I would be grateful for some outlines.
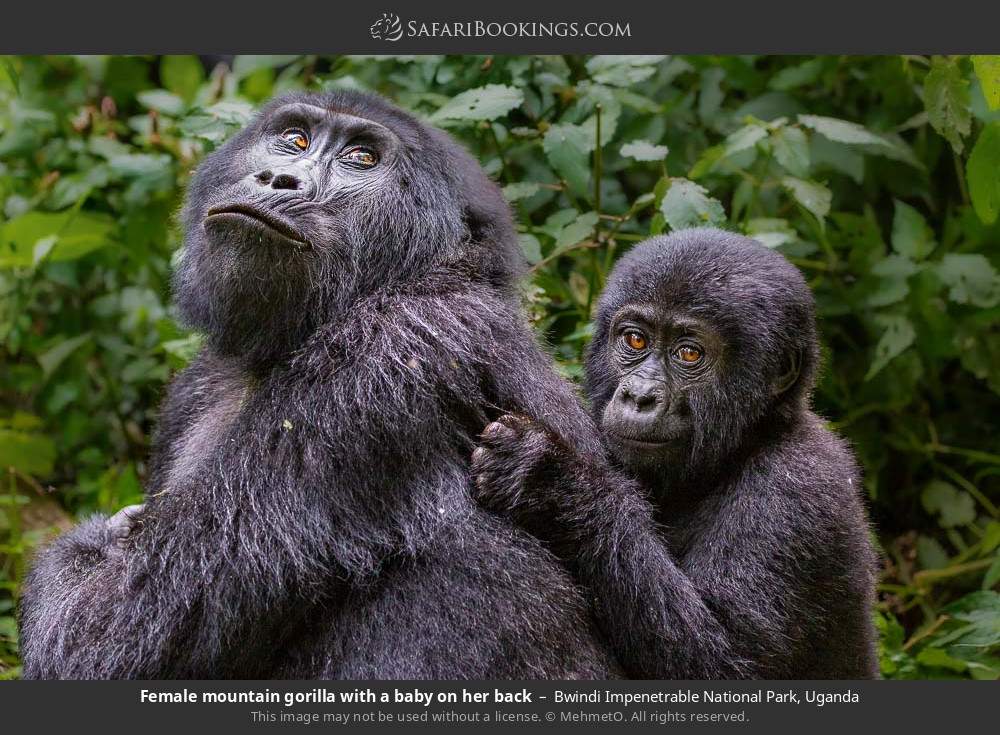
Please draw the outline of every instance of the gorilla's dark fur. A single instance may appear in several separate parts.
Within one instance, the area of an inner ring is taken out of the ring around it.
[[[591,421],[535,343],[513,298],[520,260],[513,222],[498,189],[451,139],[375,97],[347,92],[279,99],[203,163],[192,184],[183,217],[187,243],[174,288],[183,319],[207,335],[206,348],[171,385],[162,410],[144,508],[131,519],[131,533],[121,540],[120,525],[96,516],[41,552],[26,583],[20,612],[25,677],[571,678],[612,676],[616,665],[596,638],[585,602],[556,560],[533,539],[478,508],[469,498],[469,455],[481,426],[504,411],[533,416],[591,452],[600,445]]]
[[[809,409],[818,358],[812,295],[797,269],[778,254],[745,237],[708,229],[687,231],[641,243],[619,261],[599,304],[595,332],[587,363],[587,389],[611,459],[575,447],[530,419],[508,416],[488,427],[473,459],[481,500],[550,542],[592,594],[597,617],[628,675],[655,678],[868,678],[878,674],[871,610],[877,564],[860,495],[859,473],[849,448]]]

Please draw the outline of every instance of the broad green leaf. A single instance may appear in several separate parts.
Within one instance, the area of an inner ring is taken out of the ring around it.
[[[934,57],[930,71],[926,75],[923,88],[924,104],[932,127],[950,143],[955,152],[961,154],[963,150],[963,138],[970,133],[971,127],[970,97],[967,82],[956,62],[942,57]]]
[[[785,67],[772,76],[768,83],[770,89],[783,92],[788,91],[811,84],[817,81],[822,73],[825,63],[824,58],[815,58],[794,66]]]
[[[894,200],[895,207],[891,239],[893,250],[902,255],[917,261],[922,260],[933,251],[936,246],[934,234],[926,223],[924,217],[914,208],[898,200]]]
[[[974,499],[967,493],[959,490],[949,483],[941,480],[933,480],[924,489],[921,494],[921,501],[924,508],[931,515],[939,516],[939,524],[945,528],[967,525],[975,521],[976,515]]]
[[[785,219],[777,218],[753,218],[747,224],[746,233],[750,237],[770,248],[775,248],[792,242],[797,239],[797,234]]]
[[[817,217],[822,222],[830,210],[832,199],[832,194],[828,188],[818,183],[790,176],[782,177],[782,184],[798,203]]]
[[[660,55],[598,55],[590,58],[586,63],[586,67],[593,81],[602,84],[619,87],[629,87],[649,78],[656,72],[656,65],[667,57]]]
[[[503,193],[508,202],[513,202],[530,197],[537,193],[540,189],[540,184],[532,182],[517,182],[503,187]]]
[[[668,147],[663,145],[657,145],[645,140],[636,140],[625,144],[620,148],[620,154],[624,157],[629,157],[639,161],[659,161],[664,159],[668,153]]]
[[[596,142],[594,136],[582,126],[567,123],[552,126],[546,133],[543,140],[543,148],[550,163],[558,174],[567,182],[578,195],[586,196],[591,173],[589,163],[589,155],[593,151]]]
[[[591,235],[599,219],[597,213],[592,211],[580,214],[574,221],[566,225],[557,235],[553,253],[561,252],[579,243]]]
[[[982,590],[989,590],[1000,581],[1000,552],[995,557],[993,562],[985,574],[982,584]]]
[[[51,376],[63,361],[77,349],[91,340],[91,333],[87,332],[61,341],[36,357],[43,370],[43,374],[46,378]]]
[[[1000,303],[1000,276],[986,257],[980,254],[959,254],[949,253],[944,256],[937,267],[937,274],[949,288],[949,299],[960,304],[969,304],[983,308],[990,308]]]
[[[186,102],[190,104],[204,80],[204,73],[202,64],[196,56],[170,55],[162,57],[160,64],[160,75],[163,85],[170,91],[182,98]]]
[[[47,435],[4,429],[0,429],[0,470],[12,467],[25,474],[36,477],[45,477],[51,474],[56,456],[55,445]]]
[[[33,266],[36,245],[45,238],[55,237],[56,241],[49,251],[46,258],[49,262],[76,259],[92,251],[112,244],[112,234],[115,229],[115,222],[107,215],[87,212],[73,212],[51,213],[31,211],[0,226],[0,268]]]
[[[178,116],[182,114],[187,106],[184,100],[179,96],[166,90],[160,89],[141,91],[137,96],[138,101],[146,107],[169,116]]]
[[[967,174],[969,193],[976,214],[984,224],[993,224],[1000,213],[1000,122],[993,122],[983,128],[972,150],[967,163]]]
[[[241,80],[250,75],[262,69],[273,69],[287,65],[297,60],[300,56],[292,55],[239,55],[234,58],[232,73],[237,80]]]
[[[797,177],[805,177],[808,173],[810,162],[809,144],[806,134],[799,128],[785,126],[771,132],[771,140],[774,156],[778,163],[791,174]]]
[[[957,672],[964,672],[968,667],[964,661],[955,658],[939,648],[932,647],[928,647],[921,650],[917,655],[917,661],[924,666],[935,668],[943,668]]]
[[[756,124],[748,124],[728,136],[725,142],[725,155],[729,156],[754,147],[756,143],[768,136],[768,131],[764,126]]]
[[[671,229],[675,230],[712,225],[722,225],[725,221],[725,212],[722,204],[710,196],[705,188],[687,179],[677,178],[672,180],[661,204],[660,210]]]
[[[939,569],[947,566],[949,558],[947,553],[939,541],[935,538],[924,535],[919,535],[916,541],[917,559],[922,569]]]
[[[989,109],[995,111],[1000,109],[1000,55],[973,55],[971,59]]]
[[[539,262],[542,258],[540,243],[536,237],[529,233],[523,233],[519,235],[519,242],[523,253],[529,264],[534,264]]]
[[[799,115],[798,119],[801,124],[814,130],[830,140],[841,143],[856,145],[888,145],[882,138],[856,123],[834,118],[811,115]]]
[[[876,375],[892,360],[913,344],[916,334],[913,324],[906,317],[898,315],[881,315],[875,319],[883,328],[883,332],[875,348],[873,360],[865,377],[866,381],[870,380]]]
[[[433,114],[431,119],[437,121],[450,119],[475,121],[492,120],[499,118],[521,105],[524,99],[524,94],[520,89],[502,85],[492,84],[482,87],[464,91],[450,100]]]

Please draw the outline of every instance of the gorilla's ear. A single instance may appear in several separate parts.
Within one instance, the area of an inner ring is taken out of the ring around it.
[[[802,349],[795,349],[788,353],[785,359],[784,371],[775,380],[772,386],[772,396],[778,396],[790,389],[796,382],[801,372],[802,358]]]

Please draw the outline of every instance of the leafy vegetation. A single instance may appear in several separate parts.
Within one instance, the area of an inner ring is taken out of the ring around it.
[[[169,263],[180,242],[173,221],[186,180],[199,158],[242,124],[258,103],[286,89],[375,89],[462,139],[501,183],[516,212],[531,276],[524,289],[529,312],[568,376],[578,378],[594,300],[617,256],[648,235],[708,223],[752,235],[798,264],[816,293],[827,365],[816,397],[817,408],[856,446],[886,563],[878,608],[884,675],[894,677],[1000,677],[1000,456],[996,440],[1000,402],[1000,57],[320,57],[245,57],[207,71],[196,57],[0,58],[0,468],[0,677],[18,675],[14,601],[27,554],[42,538],[78,515],[138,501],[155,409],[165,381],[196,351],[199,339],[178,329],[168,308]]]

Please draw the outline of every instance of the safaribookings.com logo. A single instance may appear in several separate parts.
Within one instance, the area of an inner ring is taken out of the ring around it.
[[[632,37],[629,22],[614,21],[582,22],[574,21],[514,22],[459,21],[437,22],[406,21],[405,26],[399,16],[393,13],[383,13],[381,17],[369,27],[372,39],[394,42],[404,37],[411,38],[495,38],[499,37],[522,38],[624,37]]]

